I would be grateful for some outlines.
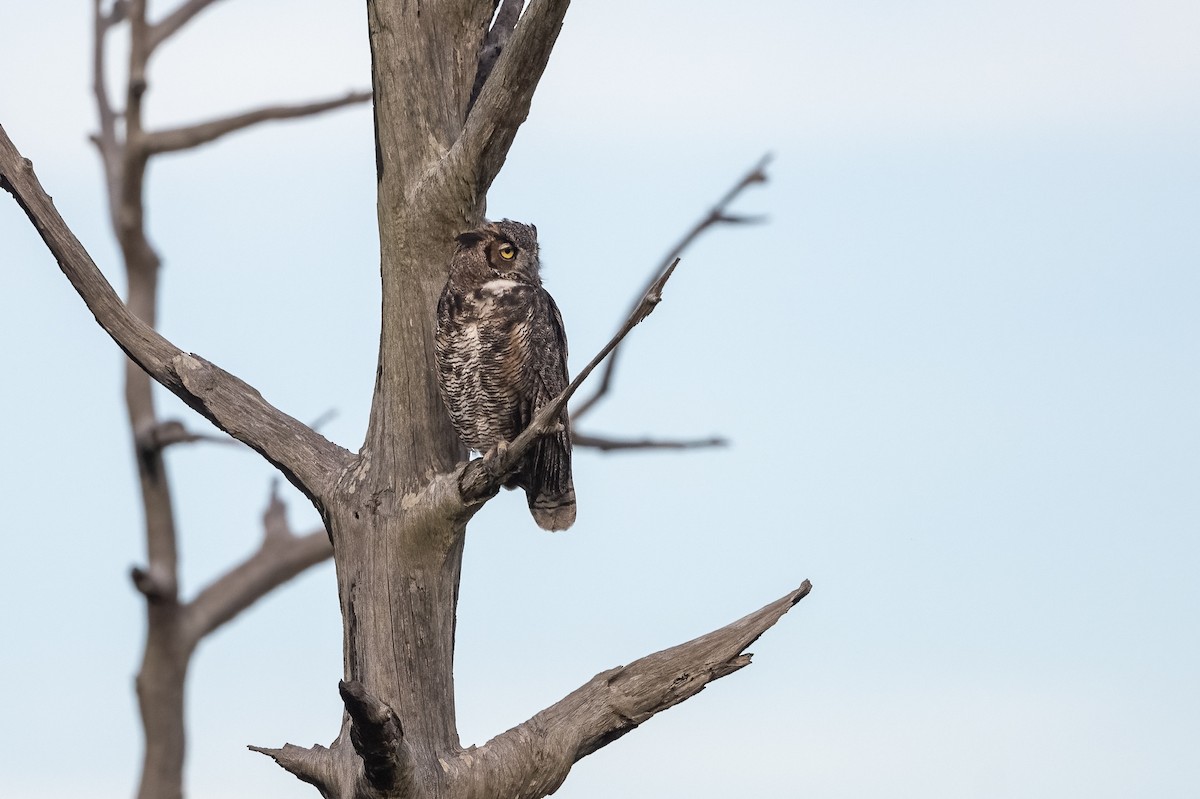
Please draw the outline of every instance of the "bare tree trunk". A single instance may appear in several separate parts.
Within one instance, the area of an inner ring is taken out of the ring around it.
[[[213,585],[221,589],[204,591],[202,604],[179,601],[177,539],[171,488],[163,452],[168,444],[202,439],[159,419],[154,403],[150,375],[132,360],[125,361],[125,398],[139,483],[147,548],[146,566],[132,569],[133,583],[146,599],[146,642],[135,685],[145,744],[137,799],[177,799],[182,796],[185,752],[185,683],[191,656],[200,638],[282,582],[331,554],[323,532],[298,539],[285,530],[261,551]],[[127,279],[126,305],[130,313],[153,329],[157,323],[160,258],[147,237],[144,202],[147,165],[154,154],[190,148],[262,121],[306,116],[368,99],[366,92],[299,106],[274,106],[182,128],[148,133],[142,123],[142,101],[148,90],[147,62],[154,48],[215,0],[189,0],[157,26],[147,22],[147,0],[118,0],[105,9],[102,0],[93,0],[93,83],[100,129],[93,137],[103,162],[112,226],[119,245]],[[124,112],[113,111],[104,76],[106,38],[112,28],[124,24],[130,30]]]
[[[148,630],[143,659],[136,681],[139,710],[142,721],[145,744],[142,767],[137,793],[138,799],[156,799],[182,796],[183,769],[186,740],[185,734],[184,691],[190,653],[180,651],[180,645],[174,634],[178,627],[179,605],[172,603],[166,607],[148,603]]]

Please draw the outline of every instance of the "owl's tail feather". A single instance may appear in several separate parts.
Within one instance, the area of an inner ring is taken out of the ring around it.
[[[563,431],[556,434],[544,437],[534,446],[521,471],[520,483],[526,490],[528,505],[535,522],[543,529],[550,531],[566,530],[574,523],[576,516],[576,501],[571,472],[571,446],[569,432]]]
[[[540,528],[549,531],[560,531],[568,529],[574,523],[576,516],[576,502],[573,490],[569,494],[553,497],[545,494],[536,496],[529,495],[529,505],[532,516]]]

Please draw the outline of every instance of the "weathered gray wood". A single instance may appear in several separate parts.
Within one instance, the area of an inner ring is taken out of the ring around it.
[[[273,757],[282,767],[319,787],[326,796],[452,797],[456,799],[540,799],[557,790],[575,762],[620,738],[657,714],[693,697],[711,682],[750,665],[751,655],[744,651],[812,589],[807,580],[799,588],[739,620],[693,640],[600,673],[571,694],[526,721],[478,747],[440,751],[432,773],[417,767],[412,773],[412,781],[388,790],[362,790],[367,781],[363,765],[346,756],[345,729],[333,749],[286,746],[276,750],[252,748]],[[407,765],[398,734],[375,733],[373,741],[393,740],[395,756]],[[387,722],[390,709],[370,698],[375,718]]]
[[[373,696],[357,681],[339,681],[339,688],[350,722],[349,736],[353,747],[363,764],[363,779],[368,789],[383,795],[410,795],[413,791],[413,774],[410,750],[404,739],[403,731],[396,715],[390,707]]]
[[[255,449],[316,502],[329,487],[328,482],[350,459],[349,453],[266,402],[257,391],[239,379],[198,356],[182,352],[134,314],[122,302],[59,214],[36,178],[31,162],[21,156],[4,130],[0,126],[0,187],[11,193],[32,221],[63,271],[96,318],[99,324],[140,368],[221,429]]]

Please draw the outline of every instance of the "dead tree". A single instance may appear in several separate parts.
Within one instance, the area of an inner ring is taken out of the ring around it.
[[[295,536],[288,527],[282,503],[272,491],[259,549],[185,601],[178,587],[177,534],[171,485],[163,452],[169,446],[214,438],[188,429],[178,420],[162,420],[153,402],[150,375],[132,360],[125,362],[125,397],[142,502],[147,565],[132,569],[132,581],[145,600],[147,633],[135,687],[145,743],[137,796],[141,799],[170,799],[181,796],[185,753],[185,683],[192,656],[201,640],[275,588],[333,553],[323,528]],[[109,5],[93,0],[93,89],[99,128],[92,138],[101,158],[112,227],[119,246],[127,283],[126,309],[151,329],[157,322],[160,257],[148,236],[144,203],[147,167],[154,156],[194,148],[263,122],[304,117],[370,100],[370,92],[362,91],[306,104],[268,106],[171,129],[147,130],[142,122],[143,101],[149,87],[148,63],[159,48],[211,3],[188,0],[158,22],[148,22],[146,0],[117,0]],[[120,25],[128,29],[129,51],[120,112],[114,109],[105,75],[106,49],[111,33]]]
[[[137,689],[149,740],[141,796],[177,796],[183,753],[182,687],[190,654],[199,639],[288,577],[328,554],[324,532],[333,545],[344,630],[344,678],[339,687],[346,711],[331,747],[259,749],[329,797],[542,797],[559,787],[573,763],[750,661],[744,649],[809,591],[808,583],[756,612],[710,634],[600,674],[561,701],[480,747],[461,748],[456,728],[452,676],[455,613],[466,527],[474,513],[496,492],[514,461],[545,429],[587,375],[657,303],[676,263],[657,274],[612,342],[486,469],[480,459],[466,462],[440,401],[432,361],[432,316],[455,234],[480,223],[487,194],[526,115],[568,6],[567,0],[504,1],[466,0],[429,5],[375,0],[367,5],[373,71],[383,312],[377,379],[366,440],[355,455],[269,404],[249,385],[198,355],[182,352],[153,329],[158,259],[146,236],[141,198],[147,160],[156,153],[187,148],[263,120],[308,114],[358,100],[354,95],[304,107],[268,109],[169,131],[144,131],[140,113],[150,53],[214,0],[188,0],[156,24],[147,21],[145,0],[120,0],[105,13],[96,0],[98,77],[105,30],[127,19],[132,34],[129,79],[121,132],[97,78],[102,127],[96,139],[106,166],[114,225],[130,277],[128,305],[120,300],[59,215],[32,170],[0,127],[0,186],[13,194],[100,325],[131,358],[127,395],[147,519],[148,564],[133,575],[147,602],[148,637]],[[159,420],[150,401],[151,377],[223,431],[261,454],[315,504],[327,530],[297,538],[269,518],[261,550],[188,602],[181,602],[176,583],[175,532],[161,448],[194,435]]]

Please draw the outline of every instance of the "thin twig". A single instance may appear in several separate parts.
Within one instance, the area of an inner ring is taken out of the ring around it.
[[[725,438],[715,437],[700,439],[678,440],[640,439],[616,439],[585,434],[572,430],[572,442],[575,447],[592,448],[605,452],[639,450],[673,450],[718,447],[728,446],[728,442]]]
[[[354,91],[333,99],[294,105],[280,105],[261,108],[206,122],[147,133],[144,138],[146,151],[151,154],[173,152],[201,146],[228,134],[263,122],[293,119],[317,114],[349,105],[369,101],[373,94],[369,91]]]
[[[223,445],[240,445],[236,440],[228,436],[197,433],[190,431],[180,420],[167,420],[155,424],[144,431],[139,431],[135,437],[139,449],[144,453],[159,451],[176,444],[207,442]]]
[[[308,425],[313,430],[318,431],[327,424],[338,416],[338,412],[336,408],[330,408],[320,415]]]
[[[708,213],[689,230],[675,245],[655,269],[647,285],[652,286],[662,272],[682,254],[700,235],[717,224],[754,224],[763,221],[763,217],[730,214],[726,209],[747,187],[767,181],[766,168],[772,157],[767,154],[729,190],[717,202]],[[615,351],[606,365],[599,384],[595,392],[571,411],[572,421],[581,418],[592,409],[599,400],[607,394],[610,389],[619,353]]]
[[[199,13],[217,1],[215,0],[188,0],[165,18],[150,27],[149,32],[147,54],[153,51],[165,40],[176,32]]]
[[[110,219],[115,230],[117,223],[117,209],[119,205],[120,157],[116,128],[117,115],[113,110],[106,85],[104,68],[107,36],[110,29],[124,19],[127,9],[124,0],[117,0],[107,14],[103,13],[102,6],[103,0],[93,0],[93,90],[98,112],[99,130],[90,137],[100,153],[105,176],[105,187],[109,197]]]

